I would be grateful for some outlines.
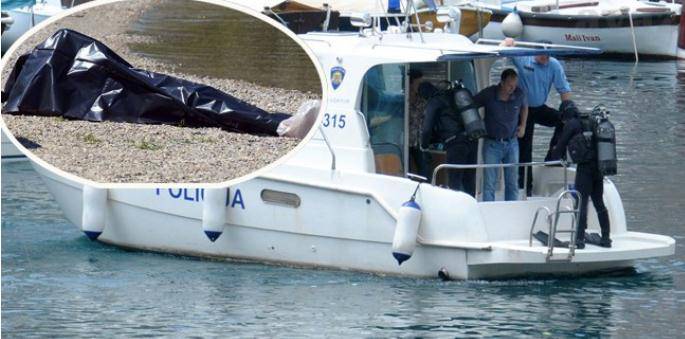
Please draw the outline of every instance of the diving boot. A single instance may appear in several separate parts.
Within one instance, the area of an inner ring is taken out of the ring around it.
[[[601,229],[601,238],[599,246],[607,248],[612,248],[612,241],[610,238],[610,223],[608,213],[609,212],[605,209],[598,213],[598,217]]]
[[[575,248],[578,249],[584,249],[585,247],[585,241],[584,237],[580,237],[576,239],[575,244]]]

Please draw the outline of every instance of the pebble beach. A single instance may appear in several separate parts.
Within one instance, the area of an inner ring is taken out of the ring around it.
[[[83,178],[99,182],[124,183],[189,183],[220,182],[246,175],[279,159],[300,143],[299,139],[253,135],[229,132],[216,128],[186,128],[164,125],[146,125],[125,123],[76,121],[53,117],[2,114],[2,118],[13,135],[32,147],[30,151],[54,166]],[[79,12],[50,25],[25,41],[13,54],[4,56],[3,85],[18,56],[28,52],[60,28],[69,28],[98,39],[137,68],[171,75],[214,87],[267,111],[293,114],[306,100],[319,99],[321,94],[259,85],[244,80],[206,76],[183,72],[183,64],[170,64],[151,59],[132,52],[128,46],[132,43],[145,43],[151,37],[131,34],[129,29],[145,11],[155,10],[155,6],[173,6],[177,0],[151,0],[147,1],[126,1],[100,6]]]

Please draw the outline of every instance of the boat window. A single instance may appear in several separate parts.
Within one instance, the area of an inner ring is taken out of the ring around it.
[[[296,208],[300,206],[301,200],[299,196],[293,193],[279,191],[267,189],[263,189],[260,194],[263,201],[276,204],[283,205]]]
[[[474,67],[472,61],[454,61],[449,63],[449,76],[451,81],[460,80],[464,86],[471,91],[474,96],[478,91]]]
[[[365,114],[370,136],[370,143],[374,153],[377,173],[404,176],[405,142],[405,64],[387,64],[373,67],[366,74],[363,81],[362,97],[360,110]]]

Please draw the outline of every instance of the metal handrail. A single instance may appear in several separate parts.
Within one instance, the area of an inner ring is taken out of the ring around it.
[[[578,225],[578,220],[576,216],[579,212],[580,202],[578,198],[579,196],[579,192],[575,190],[565,190],[557,196],[556,210],[554,217],[554,223],[550,225],[549,233],[550,241],[548,241],[548,251],[547,260],[553,257],[554,240],[556,236],[559,220],[562,214],[568,213],[572,215],[572,228],[568,231],[563,231],[566,233],[570,233],[569,249],[568,260],[571,260],[575,253],[576,242],[576,236]],[[564,211],[560,211],[561,205],[561,201],[568,196],[573,200],[573,209],[568,208]]]
[[[553,48],[559,48],[572,49],[582,51],[582,50],[593,51],[597,49],[590,47],[585,47],[573,45],[557,44],[552,44],[532,42],[520,41],[516,41],[514,47],[530,47]],[[503,40],[492,39],[480,38],[474,43],[476,44],[499,45]]]
[[[436,184],[437,175],[441,170],[446,169],[450,170],[461,169],[495,168],[518,167],[524,166],[527,167],[537,166],[560,165],[564,166],[564,188],[568,187],[567,186],[567,181],[566,170],[568,167],[567,161],[560,160],[556,161],[548,161],[538,162],[518,163],[494,164],[443,164],[439,165],[434,169],[431,184],[434,185]]]
[[[331,168],[332,170],[336,170],[336,156],[334,151],[322,127],[320,126],[319,125],[319,130],[322,136],[325,143],[328,148],[332,158],[331,161]]]
[[[529,234],[529,247],[532,247],[533,232],[537,222],[538,217],[541,211],[547,212],[546,213],[546,217],[549,225],[551,225],[551,219],[550,221],[551,211],[545,206],[541,206],[536,210]]]

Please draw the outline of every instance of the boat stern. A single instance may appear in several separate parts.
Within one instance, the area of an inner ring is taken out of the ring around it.
[[[500,241],[491,244],[491,251],[480,251],[468,255],[468,273],[469,279],[498,278],[538,275],[581,275],[599,272],[620,270],[633,267],[636,260],[658,257],[670,256],[675,253],[675,241],[672,237],[661,235],[637,232],[626,232],[612,236],[613,243],[611,249],[589,244],[582,250],[576,249],[573,253],[569,248],[559,247],[553,247],[551,253],[548,246],[534,239],[530,242],[525,240],[511,241]]]

